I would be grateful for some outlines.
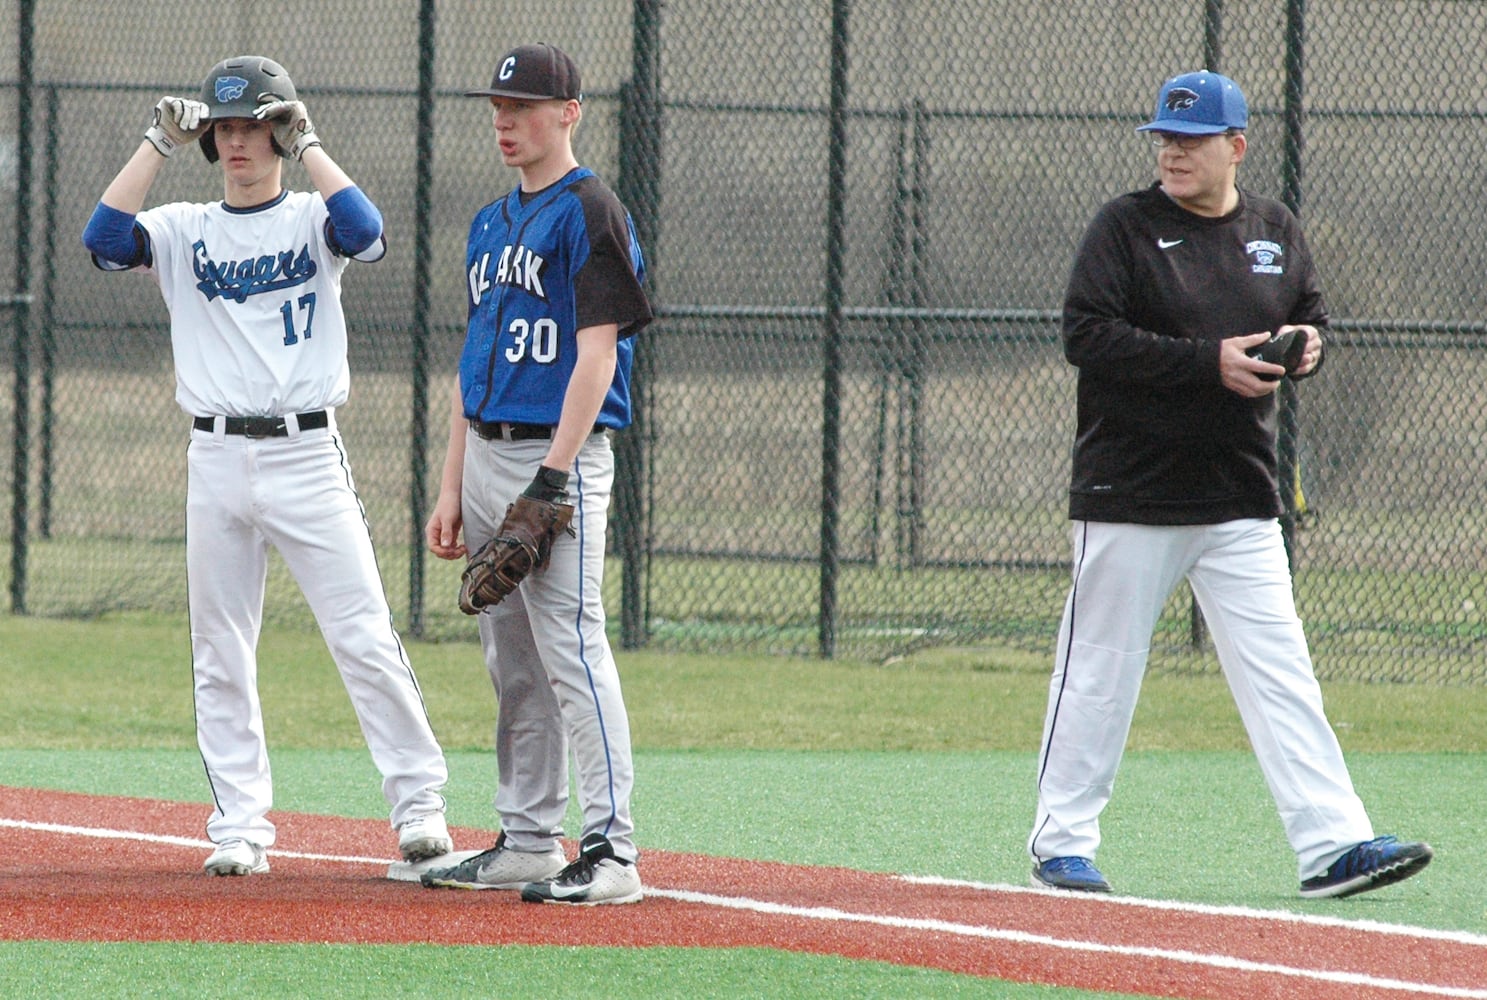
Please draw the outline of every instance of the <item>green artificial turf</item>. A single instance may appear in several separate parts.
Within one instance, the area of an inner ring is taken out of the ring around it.
[[[774,658],[619,654],[636,748],[635,814],[642,848],[1017,884],[1026,883],[1025,839],[1032,817],[1035,756],[1046,694],[1046,664],[991,650],[944,650],[886,664]],[[1484,933],[1487,921],[1476,880],[1480,788],[1487,787],[1487,694],[1478,688],[1324,684],[1329,711],[1378,830],[1432,841],[1438,859],[1422,876],[1384,891],[1336,901],[1302,901],[1295,895],[1295,864],[1223,683],[1212,676],[1149,677],[1113,801],[1104,816],[1101,867],[1124,895],[1239,906]],[[338,947],[0,943],[0,996],[187,995],[319,996],[404,996],[433,980],[440,995],[646,996],[968,996],[1085,998],[1089,995],[867,963],[752,951]],[[0,784],[203,803],[208,799],[192,731],[189,660],[183,621],[131,617],[64,621],[0,617]],[[317,635],[284,630],[264,636],[262,687],[278,809],[366,818],[385,817],[386,806],[337,675]],[[456,825],[493,829],[493,699],[474,645],[413,643],[408,646],[450,765],[449,816]]]
[[[586,948],[287,945],[248,947],[212,944],[66,944],[46,942],[0,943],[0,994],[9,997],[139,997],[205,1000],[251,997],[261,1000],[300,1000],[308,996],[351,998],[415,997],[466,998],[520,997],[643,1000],[762,997],[799,1000],[827,997],[934,998],[984,998],[988,1000],[1114,1000],[1127,994],[1080,991],[975,978],[908,966],[757,949],[630,949]]]

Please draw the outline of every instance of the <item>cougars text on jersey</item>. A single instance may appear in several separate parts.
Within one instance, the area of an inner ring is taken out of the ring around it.
[[[209,302],[219,296],[241,303],[250,295],[281,290],[302,284],[314,277],[318,270],[307,243],[297,251],[289,250],[238,261],[217,262],[212,259],[204,240],[197,240],[193,245],[193,269],[197,279],[197,287]]]

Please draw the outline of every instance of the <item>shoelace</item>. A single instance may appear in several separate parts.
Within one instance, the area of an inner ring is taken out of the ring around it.
[[[562,884],[591,881],[595,862],[586,856],[581,854],[578,858],[563,869],[552,881]]]
[[[494,846],[466,860],[455,867],[460,870],[467,870],[473,873],[478,873],[497,858],[504,849],[504,833]]]
[[[1385,836],[1359,845],[1344,855],[1342,859],[1344,875],[1351,876],[1375,870],[1385,864],[1387,851],[1398,841],[1395,836]]]
[[[1094,872],[1094,867],[1090,862],[1082,858],[1073,857],[1052,860],[1047,866],[1050,871],[1067,875],[1085,875]]]

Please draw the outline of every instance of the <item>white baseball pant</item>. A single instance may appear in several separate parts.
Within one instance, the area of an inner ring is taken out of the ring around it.
[[[1115,775],[1127,740],[1154,629],[1167,598],[1182,578],[1188,579],[1214,639],[1217,654],[1304,879],[1319,874],[1348,848],[1373,837],[1370,821],[1353,787],[1337,739],[1327,720],[1294,599],[1280,526],[1275,519],[1247,519],[1209,525],[1161,526],[1075,521],[1072,581],[1060,629],[1038,768],[1038,806],[1028,849],[1036,861],[1063,856],[1094,857],[1100,843],[1099,816],[1111,797]]]
[[[272,805],[271,775],[258,690],[257,642],[260,633],[269,546],[276,548],[308,601],[346,688],[382,783],[394,828],[412,817],[445,809],[440,791],[448,779],[444,757],[430,726],[416,678],[392,622],[362,506],[356,494],[344,448],[332,416],[329,428],[300,431],[293,425],[288,437],[252,438],[215,432],[193,430],[189,447],[186,546],[197,737],[216,806],[206,828],[212,842],[240,838],[271,847],[276,831],[266,815]]]

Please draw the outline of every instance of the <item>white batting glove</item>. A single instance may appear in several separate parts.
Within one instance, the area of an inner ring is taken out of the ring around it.
[[[206,104],[195,100],[166,96],[161,99],[154,108],[153,121],[146,131],[145,137],[162,156],[170,157],[176,149],[194,142],[211,127],[210,110]]]
[[[288,156],[300,161],[305,150],[322,144],[302,102],[298,101],[275,101],[256,108],[255,114],[258,119],[272,122],[275,139]]]

